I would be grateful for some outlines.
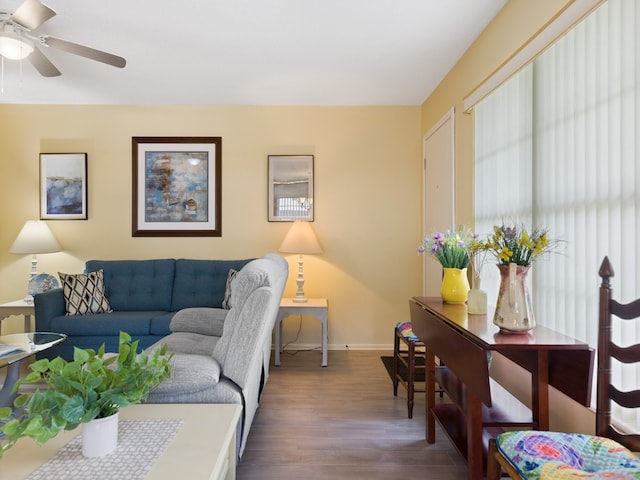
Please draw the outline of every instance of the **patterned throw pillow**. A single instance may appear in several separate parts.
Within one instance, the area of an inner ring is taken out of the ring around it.
[[[95,272],[91,272],[87,274],[69,274],[59,273],[59,277],[61,281],[62,285],[66,308],[66,315],[74,315],[92,313],[104,313],[112,311],[105,292],[103,269]]]
[[[231,268],[228,272],[224,299],[222,303],[222,309],[231,309],[231,299],[232,283],[238,271],[235,270]]]

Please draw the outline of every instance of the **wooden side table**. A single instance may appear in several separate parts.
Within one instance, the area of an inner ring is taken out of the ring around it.
[[[317,318],[322,324],[322,336],[321,340],[322,352],[322,366],[327,367],[328,322],[328,304],[327,299],[309,299],[304,303],[293,302],[293,298],[282,298],[279,311],[275,325],[275,357],[274,362],[276,366],[280,366],[280,354],[282,351],[282,323],[285,318],[294,315],[305,315]]]
[[[0,305],[0,335],[1,333],[1,324],[3,320],[13,315],[24,315],[24,333],[29,333],[31,330],[31,316],[34,315],[34,304],[25,302],[24,300],[18,300],[6,303]]]

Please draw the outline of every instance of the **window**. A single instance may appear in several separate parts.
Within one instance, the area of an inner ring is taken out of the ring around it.
[[[560,254],[552,254],[534,264],[530,279],[536,322],[597,346],[598,269],[603,256],[608,255],[616,273],[612,281],[615,298],[625,303],[640,296],[640,256],[636,252],[640,237],[640,152],[640,36],[636,27],[640,22],[640,0],[609,0],[475,107],[475,202],[476,232],[490,232],[493,225],[511,219],[549,228],[551,236],[566,241]],[[625,390],[640,387],[640,370],[614,364],[614,381]],[[499,279],[487,264],[483,270],[483,284],[491,300],[496,298]],[[614,333],[614,340],[627,339],[632,343],[640,340],[640,332],[632,327],[619,327]],[[630,412],[616,411],[616,418],[640,426],[640,418],[633,418]]]

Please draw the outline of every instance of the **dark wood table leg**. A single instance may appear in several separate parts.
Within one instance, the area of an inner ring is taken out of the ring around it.
[[[534,423],[539,430],[549,430],[549,356],[547,350],[539,350],[537,353],[536,364],[532,376],[532,414]]]
[[[482,411],[482,404],[477,397],[468,391],[467,394],[466,417],[467,429],[467,454],[468,480],[481,480],[483,477],[483,440]]]
[[[435,405],[435,380],[434,376],[435,370],[435,357],[432,351],[427,348],[425,350],[425,360],[426,368],[425,373],[426,377],[425,392],[426,398],[425,398],[426,436],[428,443],[435,443],[435,419],[432,413],[432,410]]]

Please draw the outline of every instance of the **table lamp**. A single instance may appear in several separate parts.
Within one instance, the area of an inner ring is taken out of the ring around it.
[[[62,250],[60,245],[45,222],[37,220],[30,220],[25,223],[10,249],[9,252],[13,254],[32,254],[31,269],[29,281],[38,275],[37,268],[37,254],[52,253],[58,252]],[[30,293],[24,298],[25,302],[29,303],[33,303],[33,297]]]
[[[279,249],[280,252],[287,253],[296,253],[300,255],[298,260],[297,289],[296,295],[293,299],[293,302],[300,303],[306,303],[307,299],[304,294],[303,289],[304,284],[303,265],[303,254],[317,254],[324,253],[313,230],[310,223],[305,221],[294,221],[283,241]]]

